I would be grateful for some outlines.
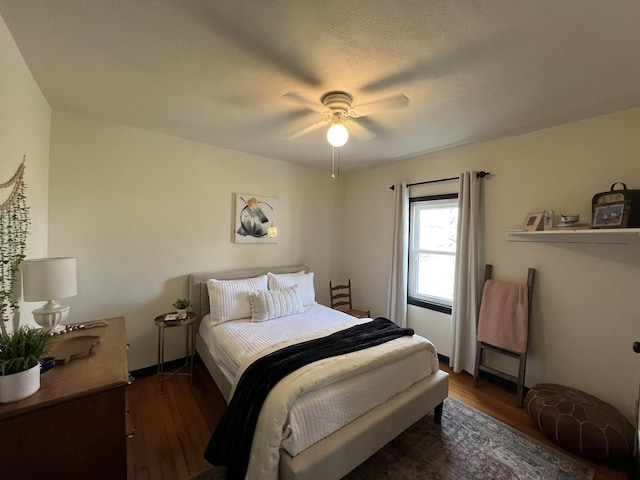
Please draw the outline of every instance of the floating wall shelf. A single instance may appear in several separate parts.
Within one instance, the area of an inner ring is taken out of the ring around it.
[[[607,244],[640,244],[640,228],[627,228],[625,229],[570,229],[538,231],[532,231],[514,230],[506,232],[506,237],[507,241],[522,242],[574,243]]]

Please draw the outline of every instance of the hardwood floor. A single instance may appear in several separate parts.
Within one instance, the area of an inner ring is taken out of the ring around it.
[[[176,376],[165,382],[163,394],[160,390],[159,378],[155,376],[138,379],[129,386],[127,392],[131,423],[137,434],[128,442],[128,480],[184,480],[206,468],[208,464],[203,457],[203,453],[212,432],[224,411],[225,405],[223,398],[203,365],[195,364],[192,384],[186,376]],[[469,404],[539,441],[554,448],[554,444],[548,440],[534,427],[525,410],[515,407],[515,395],[502,387],[486,382],[478,388],[472,388],[472,377],[466,373],[455,374],[446,366],[441,367],[450,374],[450,396]],[[562,450],[566,454],[592,466],[596,471],[595,480],[626,480],[628,475],[625,468],[591,462]]]
[[[135,436],[129,440],[127,452],[128,466],[128,480],[184,480],[210,466],[203,456],[208,440],[224,411],[226,404],[215,384],[202,364],[195,364],[192,383],[187,376],[175,376],[166,381],[162,393],[158,375],[135,380],[129,387],[127,395],[131,419],[130,423],[136,431]]]

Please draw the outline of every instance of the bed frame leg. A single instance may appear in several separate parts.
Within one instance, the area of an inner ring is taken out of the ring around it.
[[[442,420],[443,406],[443,402],[442,402],[434,408],[434,423],[439,424],[441,424]]]

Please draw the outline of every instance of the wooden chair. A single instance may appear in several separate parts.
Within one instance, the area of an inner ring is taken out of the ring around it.
[[[527,291],[528,307],[526,311],[528,327],[526,346],[524,352],[519,352],[495,346],[477,339],[477,347],[473,380],[473,386],[476,387],[479,383],[480,371],[485,371],[506,380],[515,382],[517,386],[516,393],[517,403],[518,407],[523,407],[524,390],[527,354],[529,341],[530,322],[535,269],[529,267],[527,278]],[[517,360],[519,365],[517,376],[488,366],[483,363],[483,351],[486,350],[508,356]],[[485,283],[492,278],[492,265],[486,265],[485,272]]]
[[[351,283],[349,278],[348,284],[342,284],[333,286],[330,280],[331,308],[343,311],[343,312],[348,314],[357,318],[366,318],[370,317],[370,311],[359,310],[352,307],[351,290]],[[346,307],[349,309],[337,308],[338,307]]]

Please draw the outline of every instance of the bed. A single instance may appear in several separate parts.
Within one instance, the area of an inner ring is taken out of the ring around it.
[[[366,350],[316,362],[283,379],[267,398],[256,429],[247,478],[313,479],[322,478],[341,478],[415,422],[434,409],[437,422],[442,412],[442,404],[448,393],[448,375],[438,369],[434,346],[427,340],[414,335]],[[278,349],[293,341],[284,339],[281,332],[286,331],[295,338],[293,343],[317,336],[329,334],[347,326],[371,321],[367,319],[356,319],[316,303],[313,290],[313,275],[306,266],[293,266],[198,273],[189,275],[189,296],[197,319],[196,350],[227,402],[231,398],[234,382],[251,362],[266,352]],[[226,312],[219,311],[218,287],[239,284],[244,288],[252,288],[253,279],[264,283],[264,277],[268,278],[267,288],[288,291],[294,288],[305,306],[292,314],[252,323],[244,303],[238,311],[241,317],[225,321]],[[309,333],[306,327],[318,324],[317,333]],[[214,299],[214,311],[211,311],[210,291]],[[305,325],[305,330],[297,330],[299,325]],[[276,423],[275,437],[271,423]]]

